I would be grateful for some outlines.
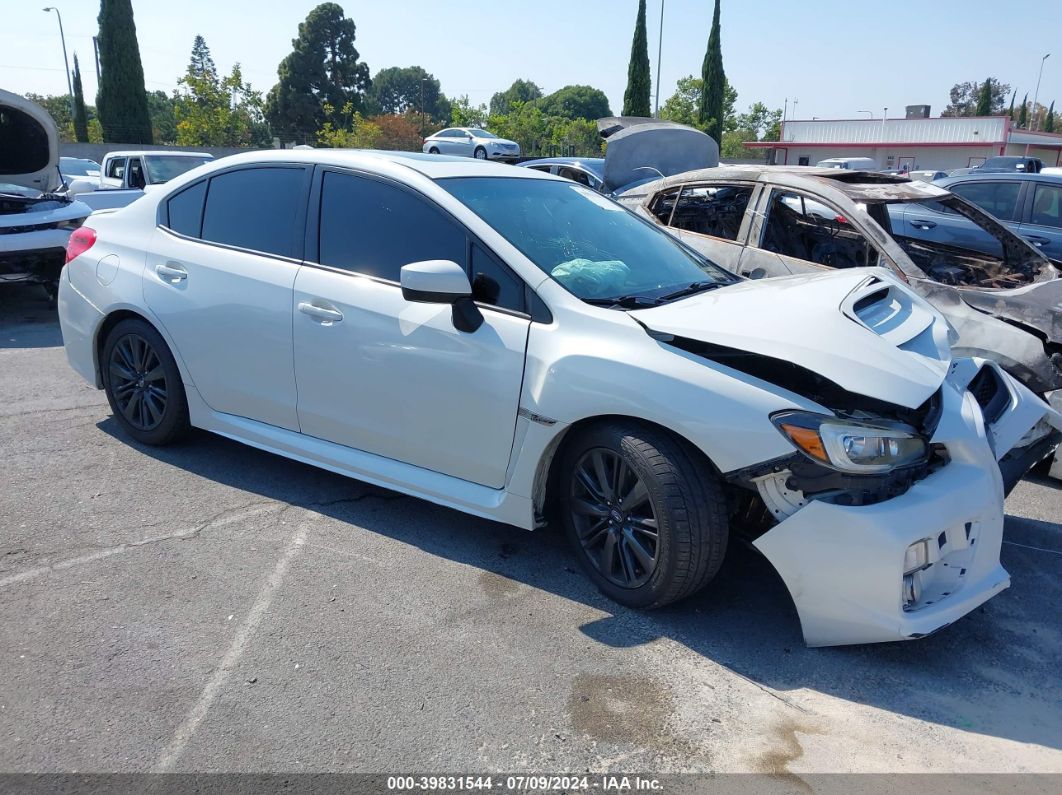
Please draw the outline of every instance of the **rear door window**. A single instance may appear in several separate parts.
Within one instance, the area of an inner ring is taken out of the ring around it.
[[[203,218],[201,236],[203,240],[290,258],[300,258],[303,230],[300,224],[306,202],[307,170],[300,166],[285,167],[256,167],[223,173],[210,179]]]
[[[106,178],[120,179],[124,178],[126,159],[124,158],[114,158],[107,162]]]
[[[949,190],[976,205],[1001,220],[1008,221],[1015,220],[1015,214],[1021,183],[1017,181],[973,181],[957,183],[949,187]]]
[[[650,212],[661,224],[665,225],[669,224],[681,187],[677,187],[658,193],[651,201],[648,207]]]
[[[733,241],[737,239],[741,224],[752,193],[752,187],[725,185],[687,185],[682,190],[670,222],[672,227],[699,234],[707,235]]]
[[[1036,184],[1029,223],[1047,227],[1062,228],[1062,186],[1043,184]]]
[[[319,259],[321,264],[399,283],[402,265],[427,260],[449,260],[466,267],[466,236],[463,228],[437,208],[411,192],[381,180],[334,172],[325,172],[323,179],[320,210]]]
[[[861,233],[854,229],[844,216],[824,203],[797,193],[776,190],[772,193],[760,248],[785,256],[832,268],[866,267],[878,264],[878,252]]]

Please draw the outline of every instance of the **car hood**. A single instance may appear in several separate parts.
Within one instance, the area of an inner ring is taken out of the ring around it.
[[[973,308],[991,315],[1018,323],[1046,334],[1049,340],[1056,343],[1062,341],[1062,278],[1058,278],[1056,271],[1056,277],[1048,281],[1041,281],[1025,287],[1003,291],[993,291],[970,289],[962,289],[958,291],[964,301]]]
[[[607,192],[617,192],[633,183],[669,176],[693,170],[718,166],[720,149],[712,138],[699,130],[678,123],[628,117],[612,117],[598,121],[599,132],[608,140],[604,167],[604,184]]]
[[[883,269],[872,268],[744,282],[657,307],[629,312],[631,316],[657,335],[669,335],[794,364],[832,382],[846,391],[912,409],[921,406],[941,385],[948,372],[951,359],[946,323],[936,310]]]
[[[58,168],[59,157],[57,128],[50,115],[42,107],[31,101],[8,91],[0,90],[0,183],[9,183],[48,193],[60,187],[62,183]]]

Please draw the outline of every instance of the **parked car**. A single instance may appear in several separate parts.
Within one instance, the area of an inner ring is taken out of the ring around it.
[[[828,158],[817,162],[815,167],[838,169],[853,170],[876,171],[878,168],[878,164],[873,158],[863,157],[837,157],[835,158]]]
[[[192,426],[469,513],[532,530],[553,516],[562,524],[584,569],[602,591],[625,606],[654,607],[687,597],[711,580],[723,560],[731,530],[749,535],[788,583],[808,643],[822,645],[916,638],[945,627],[1010,584],[999,558],[1003,521],[1002,481],[995,461],[1041,420],[1062,427],[1062,416],[989,361],[952,360],[946,325],[930,305],[884,270],[864,269],[756,282],[741,280],[595,191],[548,174],[451,157],[323,150],[246,153],[190,173],[122,210],[100,215],[71,238],[58,309],[68,358],[75,370],[106,393],[118,425],[139,444],[171,443]]]
[[[600,192],[604,192],[604,158],[554,157],[520,162],[520,166],[542,172],[556,175],[584,185]]]
[[[982,171],[1004,171],[1024,173],[1039,173],[1044,165],[1041,159],[1033,157],[1017,156],[995,156],[988,159],[975,170]]]
[[[64,250],[71,232],[80,226],[92,210],[84,204],[58,192],[63,185],[59,169],[58,134],[52,117],[39,105],[15,94],[0,90],[0,283],[23,282],[40,283],[54,298],[64,260]]]
[[[101,164],[93,160],[86,158],[59,157],[59,168],[64,184],[68,185],[75,179],[87,180],[94,183],[98,187],[101,174]]]
[[[484,129],[469,127],[456,127],[442,130],[424,139],[422,152],[432,154],[444,154],[495,160],[514,160],[520,157],[520,148],[517,143],[500,137]]]
[[[1062,265],[1062,176],[1013,172],[975,173],[938,180],[936,184],[978,206],[1027,240],[1057,265]],[[932,242],[957,244],[995,256],[1001,253],[1001,241],[964,216],[943,205],[931,201],[916,205],[895,205],[890,207],[894,228],[902,226],[906,237]]]
[[[948,172],[940,170],[915,170],[908,172],[907,176],[911,179],[929,183],[948,176]]]
[[[1041,253],[976,206],[938,186],[875,173],[793,167],[737,166],[683,173],[622,193],[619,201],[662,226],[690,246],[726,268],[745,275],[778,276],[882,265],[938,308],[954,327],[956,355],[992,358],[1035,393],[1046,394],[1062,388],[1062,282],[1059,273]],[[928,241],[910,236],[909,227],[931,223],[921,211],[928,201],[961,216],[997,241],[998,253],[990,255],[963,247],[962,240]],[[1050,455],[1059,439],[1043,426],[1003,463],[1008,490],[1032,464]],[[820,211],[824,205],[835,214],[832,219]]]
[[[209,153],[168,150],[112,151],[104,157],[100,179],[94,181],[89,179],[77,179],[69,183],[67,191],[87,204],[94,210],[121,208],[140,198],[146,192],[166,183],[175,177],[213,160],[213,156]]]

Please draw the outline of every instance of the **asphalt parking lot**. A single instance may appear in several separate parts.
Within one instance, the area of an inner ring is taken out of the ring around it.
[[[0,288],[0,653],[6,682],[0,697],[0,771],[362,771],[366,772],[497,771],[752,771],[795,776],[816,772],[1062,772],[1062,489],[1045,479],[1022,482],[1009,500],[1003,558],[1014,586],[944,632],[914,643],[806,650],[788,594],[769,566],[752,552],[737,547],[711,588],[688,602],[649,614],[619,608],[595,592],[556,532],[530,533],[446,510],[202,433],[176,448],[151,449],[123,439],[102,394],[82,382],[66,365],[56,315],[37,288]]]

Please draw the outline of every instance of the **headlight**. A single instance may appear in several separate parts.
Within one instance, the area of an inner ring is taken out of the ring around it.
[[[772,422],[800,451],[814,460],[842,471],[868,474],[884,472],[924,460],[927,452],[925,441],[911,428],[897,424],[870,424],[840,419],[835,417],[796,411],[787,411],[771,415]]]

